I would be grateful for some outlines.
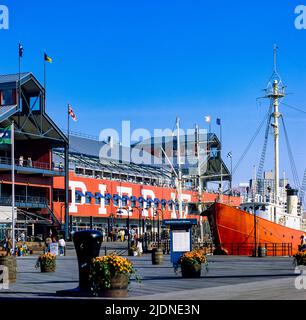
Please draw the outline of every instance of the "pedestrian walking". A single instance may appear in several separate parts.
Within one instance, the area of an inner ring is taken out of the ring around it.
[[[125,240],[125,232],[126,231],[122,230],[120,232],[121,237],[121,241],[124,242]]]
[[[58,242],[59,246],[59,250],[60,256],[64,256],[65,254],[65,246],[66,244],[64,239],[62,238],[64,237],[61,237]]]
[[[12,255],[13,244],[12,241],[11,237],[7,237],[6,239],[5,248],[6,252],[6,256]]]
[[[25,242],[25,239],[26,237],[24,232],[23,232],[20,234],[20,238],[22,242]]]
[[[50,244],[52,243],[52,239],[49,237],[48,236],[45,240],[45,253],[51,252],[50,251]]]

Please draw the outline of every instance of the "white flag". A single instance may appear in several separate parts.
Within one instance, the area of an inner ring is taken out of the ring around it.
[[[205,121],[209,123],[211,122],[211,116],[205,116]]]

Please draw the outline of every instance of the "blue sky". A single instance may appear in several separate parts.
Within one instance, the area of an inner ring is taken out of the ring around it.
[[[43,50],[54,59],[53,64],[48,65],[47,80],[47,111],[62,129],[66,127],[66,105],[70,101],[78,118],[78,122],[72,125],[72,130],[97,135],[103,128],[116,128],[120,130],[122,120],[132,120],[132,128],[172,128],[178,114],[184,128],[191,128],[196,123],[205,128],[204,115],[213,116],[213,131],[218,129],[214,124],[217,117],[222,119],[225,152],[232,150],[235,163],[244,150],[268,108],[268,101],[257,104],[255,99],[260,97],[272,72],[272,49],[274,42],[279,45],[279,69],[289,94],[284,102],[306,110],[306,30],[296,30],[294,26],[295,15],[293,9],[304,1],[281,0],[233,1],[178,1],[153,0],[89,1],[82,3],[71,1],[2,1],[10,10],[10,27],[8,31],[0,30],[1,47],[0,54],[0,73],[13,73],[18,71],[17,46],[20,40],[24,46],[23,70],[32,72],[43,82]],[[285,117],[300,179],[306,166],[306,147],[303,143],[306,137],[306,115],[283,106],[281,110]],[[251,177],[253,164],[258,166],[263,138],[263,131],[234,176],[234,182],[246,181]],[[291,176],[290,165],[282,138],[281,153],[281,168]],[[266,169],[272,169],[272,146],[270,145]]]

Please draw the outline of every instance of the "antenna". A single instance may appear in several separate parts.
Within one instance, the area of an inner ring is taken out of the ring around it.
[[[273,48],[274,52],[274,74],[278,74],[277,71],[277,50],[280,48],[276,45],[278,44],[274,44]]]
[[[277,52],[279,48],[277,44],[274,44],[273,47],[273,72],[268,82],[267,86],[265,90],[267,94],[271,94],[273,91],[273,84],[276,80],[278,84],[279,91],[284,91],[284,86],[281,78],[278,72],[277,67]]]

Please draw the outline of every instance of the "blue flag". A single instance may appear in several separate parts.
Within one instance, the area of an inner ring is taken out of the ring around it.
[[[217,125],[221,125],[221,119],[219,118],[218,117],[216,121]]]
[[[4,128],[0,128],[0,144],[11,144],[11,126]]]
[[[19,43],[19,57],[22,58],[23,56],[24,49],[21,43]]]

